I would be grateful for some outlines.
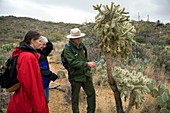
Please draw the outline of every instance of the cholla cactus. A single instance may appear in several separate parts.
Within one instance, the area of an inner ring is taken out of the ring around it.
[[[101,40],[100,46],[103,51],[112,52],[114,56],[115,55],[119,53],[123,56],[121,57],[127,57],[128,55],[131,51],[131,47],[134,41],[133,38],[136,31],[134,27],[129,22],[129,16],[127,16],[125,15],[129,13],[127,12],[125,12],[125,8],[121,9],[119,9],[120,5],[115,5],[114,2],[112,2],[110,7],[107,5],[102,5],[102,4],[94,6],[94,10],[98,10],[99,12],[97,16],[95,17],[96,23],[95,27],[93,28],[97,31],[97,35]]]
[[[151,79],[146,76],[145,76],[140,72],[133,71],[131,72],[126,69],[123,69],[119,67],[115,67],[113,70],[113,78],[115,79],[119,89],[121,93],[121,97],[129,98],[130,100],[129,105],[131,105],[131,108],[134,104],[136,107],[137,108],[141,107],[140,106],[144,101],[144,96],[143,98],[142,94],[146,94],[149,93],[150,90],[148,89],[147,84],[149,84],[153,81]]]
[[[94,27],[97,33],[97,35],[100,39],[101,41],[100,45],[102,52],[104,52],[106,59],[107,72],[109,84],[114,92],[115,96],[116,106],[117,112],[120,113],[124,112],[123,109],[121,100],[120,96],[120,92],[119,92],[115,81],[113,77],[112,79],[112,68],[113,64],[112,55],[113,55],[118,58],[127,58],[128,56],[131,52],[131,47],[134,41],[133,38],[136,31],[134,27],[129,23],[129,16],[127,16],[125,15],[129,13],[127,12],[125,12],[125,8],[121,9],[119,9],[120,5],[115,5],[114,2],[111,2],[111,6],[105,5],[99,4],[101,5],[93,5],[94,9],[99,11],[98,15],[95,17],[96,23],[96,24]],[[120,61],[119,59],[118,63]]]

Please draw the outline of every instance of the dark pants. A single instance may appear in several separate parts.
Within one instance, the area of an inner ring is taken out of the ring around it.
[[[87,113],[93,113],[95,112],[96,102],[95,92],[94,87],[92,81],[93,80],[88,80],[85,82],[77,82],[73,81],[71,82],[72,92],[72,107],[73,113],[79,113],[79,105],[78,107],[79,103],[79,95],[81,87],[83,88],[87,96],[87,102],[88,106],[87,109]]]

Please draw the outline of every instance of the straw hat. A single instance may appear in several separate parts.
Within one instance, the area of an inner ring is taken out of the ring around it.
[[[67,38],[71,38],[71,39],[83,37],[87,34],[84,33],[81,33],[80,29],[78,28],[74,28],[70,30],[70,34],[65,37]]]

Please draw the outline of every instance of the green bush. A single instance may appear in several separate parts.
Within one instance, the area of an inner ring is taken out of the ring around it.
[[[52,41],[56,41],[61,40],[63,36],[59,33],[57,32],[55,32],[49,35],[49,39]]]

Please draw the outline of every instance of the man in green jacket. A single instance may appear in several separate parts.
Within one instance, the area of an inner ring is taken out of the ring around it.
[[[84,33],[80,33],[82,32],[77,28],[75,28],[70,30],[70,34],[65,37],[70,39],[68,45],[67,43],[64,49],[64,56],[68,62],[69,66],[68,70],[69,80],[70,84],[71,82],[72,94],[72,109],[73,113],[79,113],[79,105],[78,107],[79,101],[79,94],[81,87],[83,88],[87,96],[87,105],[88,105],[87,109],[87,113],[94,113],[95,111],[96,103],[96,99],[95,90],[92,81],[91,73],[91,69],[89,68],[92,68],[96,66],[96,63],[94,62],[89,62],[87,58],[87,56],[86,49],[84,45],[81,41],[81,37],[84,37],[85,35]]]

